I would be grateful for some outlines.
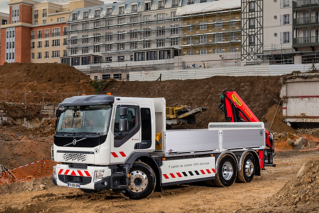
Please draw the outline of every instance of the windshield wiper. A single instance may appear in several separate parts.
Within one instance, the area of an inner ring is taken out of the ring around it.
[[[76,140],[75,138],[72,142],[65,145],[63,146],[67,146],[72,144],[75,145],[80,141],[87,139],[88,138],[83,138]]]

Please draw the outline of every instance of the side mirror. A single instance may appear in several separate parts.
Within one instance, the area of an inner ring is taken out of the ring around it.
[[[119,126],[119,131],[122,132],[128,131],[128,119],[126,118],[122,119],[120,119]]]
[[[127,116],[128,114],[128,108],[126,107],[120,107],[120,116]]]
[[[55,132],[57,130],[57,126],[58,126],[59,119],[56,119],[55,124]]]

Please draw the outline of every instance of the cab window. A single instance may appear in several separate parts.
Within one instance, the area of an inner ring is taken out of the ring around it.
[[[132,131],[137,125],[136,111],[136,107],[134,106],[125,106],[128,108],[128,112],[127,116],[121,116],[119,115],[120,109],[120,107],[117,107],[115,119],[114,135],[114,139],[119,140],[124,138],[132,132]],[[121,118],[123,119],[127,118],[128,122],[128,131],[124,132],[120,132],[119,129],[119,123]]]

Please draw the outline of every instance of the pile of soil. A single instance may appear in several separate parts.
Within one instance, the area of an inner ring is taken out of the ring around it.
[[[41,105],[30,105],[12,104],[8,104],[4,102],[0,102],[0,109],[5,111],[7,114],[7,116],[13,119],[22,118],[26,118],[30,120],[35,118],[39,116],[41,109]]]
[[[179,127],[181,128],[207,128],[208,122],[225,122],[224,114],[218,107],[220,103],[220,97],[224,90],[235,90],[252,111],[259,119],[270,123],[275,112],[269,112],[267,117],[268,108],[270,108],[280,101],[280,96],[279,98],[281,87],[280,76],[263,77],[259,76],[232,77],[228,76],[216,76],[211,78],[196,80],[180,80],[145,82],[115,82],[113,81],[108,83],[102,93],[106,94],[109,92],[114,95],[132,97],[165,97],[167,106],[173,106],[188,105],[194,108],[199,107],[206,107],[208,111],[200,113],[196,117],[196,124],[192,125],[185,125]],[[276,131],[277,126],[275,125],[271,130]]]
[[[266,128],[270,131],[283,132],[290,133],[294,133],[295,131],[292,127],[288,126],[284,121],[284,118],[282,110],[282,106],[279,105],[279,108],[277,103],[267,110],[267,112],[264,118],[262,119],[265,123]]]
[[[56,187],[53,183],[52,181],[52,177],[45,177],[37,179],[32,179],[32,181],[26,182],[17,182],[9,184],[4,184],[0,186],[0,195],[6,194],[19,193],[23,191],[35,191],[46,190],[51,188]]]
[[[30,103],[34,103],[49,102],[58,102],[67,97],[85,93],[86,94],[94,94],[94,89],[91,84],[91,79],[87,76],[73,67],[63,64],[54,64],[44,63],[40,64],[32,63],[6,63],[0,67],[0,100],[6,100],[10,102],[17,102],[21,103],[25,102]]]

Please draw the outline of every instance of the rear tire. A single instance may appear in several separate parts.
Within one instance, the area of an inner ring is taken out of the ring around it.
[[[146,198],[152,194],[155,188],[156,184],[156,176],[152,168],[148,165],[142,162],[135,162],[132,167],[130,171],[130,175],[128,188],[125,191],[124,195],[129,197],[130,199],[134,199],[136,200]]]
[[[248,154],[247,152],[243,158],[243,161],[241,165],[241,169],[238,173],[238,182],[243,183],[251,182],[253,180],[255,173],[255,159],[252,154],[248,152]]]
[[[228,187],[232,185],[235,181],[237,176],[237,165],[235,160],[233,156],[226,154],[228,155],[224,155],[219,162],[217,172],[216,170],[215,179],[211,182],[215,183],[213,184],[220,187]]]

